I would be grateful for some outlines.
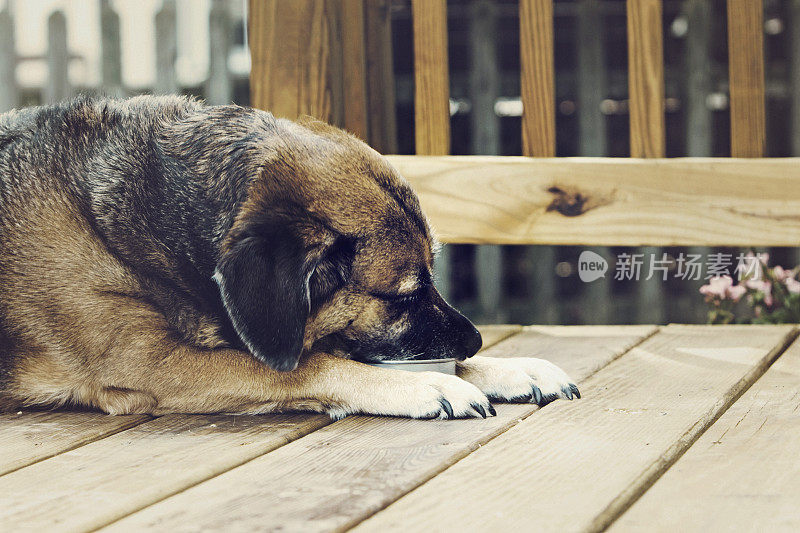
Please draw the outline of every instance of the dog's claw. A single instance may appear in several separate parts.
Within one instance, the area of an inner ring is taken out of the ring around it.
[[[489,413],[493,416],[497,416],[495,415],[497,414],[495,408],[490,404],[488,409]]]
[[[578,387],[574,384],[570,384],[570,389],[577,399],[580,399],[581,397],[580,391],[579,391]]]
[[[482,418],[486,419],[487,417],[484,407],[479,404],[471,404],[472,408],[479,413],[482,417]]]
[[[566,388],[563,388],[562,391],[569,400],[573,400],[573,394],[571,390]]]
[[[450,419],[454,418],[454,412],[451,403],[446,399],[441,397],[440,402],[440,403],[443,409],[447,415],[447,418],[451,418]]]
[[[534,385],[533,384],[532,391],[532,398],[534,401],[534,403],[541,406],[542,398],[542,394],[541,390],[538,386]]]

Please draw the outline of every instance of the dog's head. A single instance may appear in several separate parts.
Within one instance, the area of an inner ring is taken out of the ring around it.
[[[253,355],[277,370],[294,370],[303,351],[323,351],[363,361],[471,357],[481,347],[481,336],[470,321],[446,303],[431,283],[435,243],[417,199],[407,182],[375,151],[348,134],[318,121],[304,120],[297,124],[281,121],[280,141],[268,151],[223,247],[215,274],[225,307],[236,330]]]

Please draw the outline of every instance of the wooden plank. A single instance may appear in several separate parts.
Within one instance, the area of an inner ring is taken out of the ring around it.
[[[409,181],[420,196],[422,206],[439,236],[445,242],[469,243],[609,245],[630,246],[649,245],[796,246],[800,239],[800,160],[791,158],[754,160],[732,159],[673,158],[661,160],[644,160],[613,158],[570,158],[536,159],[517,157],[463,156],[436,157],[389,156],[390,160]]]
[[[110,435],[124,430],[151,419],[149,416],[111,416],[101,413],[52,411],[54,412],[35,412],[25,411],[0,415],[0,475],[5,474]]]
[[[365,5],[365,37],[368,117],[369,123],[369,144],[382,154],[397,153],[397,137],[393,62],[391,18],[391,0],[368,0]]]
[[[0,523],[11,527],[17,525],[29,528],[87,529],[99,527],[284,444],[331,422],[329,418],[321,415],[201,416],[172,415],[160,418],[121,433],[116,433],[150,419],[146,417],[111,417],[99,414],[55,412],[0,416],[0,474],[42,461],[0,478]],[[521,326],[481,326],[485,346],[489,346],[519,331]],[[30,511],[39,505],[46,507],[46,512]],[[41,481],[52,477],[59,482]]]
[[[209,15],[209,74],[205,86],[205,98],[208,103],[214,105],[223,105],[231,103],[232,95],[231,79],[228,67],[228,60],[231,43],[231,23],[229,11],[229,3],[225,0],[214,0]]]
[[[686,154],[691,157],[707,157],[712,155],[713,132],[712,127],[712,112],[707,103],[707,99],[712,91],[712,67],[710,43],[712,32],[712,4],[706,0],[688,0],[684,4],[688,25],[686,40],[686,137]]]
[[[556,155],[555,122],[555,90],[553,20],[553,0],[519,0],[520,26],[521,96],[523,106],[522,123],[522,135],[523,155],[539,157],[552,157]]]
[[[47,56],[48,75],[43,97],[45,103],[56,103],[68,97],[71,93],[71,89],[68,76],[69,56],[67,37],[66,17],[61,10],[53,12],[48,18],[47,33],[48,44]]]
[[[521,331],[523,326],[517,325],[481,325],[476,327],[481,333],[483,340],[483,348],[485,349]]]
[[[100,527],[139,509],[270,451],[329,423],[330,419],[324,415],[278,415],[244,416],[168,415],[135,427],[0,477],[0,522],[6,530],[15,531],[23,527],[27,530],[88,530]]]
[[[730,98],[731,112],[731,157],[763,157],[766,139],[763,22],[763,6],[761,1],[747,0],[727,0]]]
[[[177,18],[175,0],[164,0],[161,8],[157,13],[155,17],[156,45],[156,79],[153,93],[158,94],[174,94],[179,90],[175,67],[177,56],[177,35],[176,22]]]
[[[800,341],[795,341],[770,369],[708,429],[688,451],[624,514],[612,525],[612,531],[780,531],[800,531],[800,514],[798,510],[798,495],[800,491],[800,462],[797,456],[800,445]]]
[[[575,76],[578,86],[579,155],[598,157],[607,155],[606,117],[601,111],[602,101],[607,97],[608,89],[605,61],[606,57],[604,34],[596,29],[604,26],[604,19],[600,3],[595,0],[579,0],[576,21],[578,69]]]
[[[337,37],[340,29],[336,1],[299,0],[288,2],[277,0],[249,0],[249,42],[251,57],[250,89],[252,106],[270,111],[277,116],[295,119],[302,115],[309,115],[334,124],[342,124],[341,44]]]
[[[8,2],[5,7],[0,11],[0,77],[3,81],[0,85],[0,114],[18,106],[19,100],[19,89],[16,78],[16,73],[17,57],[15,45],[15,39],[14,22]]]
[[[446,0],[412,0],[412,8],[414,43],[415,97],[415,127],[416,153],[424,155],[447,155],[450,151],[450,128],[447,29],[447,11]]]
[[[124,91],[122,85],[120,26],[119,14],[111,7],[109,0],[102,0],[100,4],[101,28],[101,54],[102,60],[101,67],[103,91],[109,96],[118,97],[124,96]]]
[[[629,71],[628,77],[629,83],[630,135],[631,157],[665,157],[663,44],[662,31],[662,0],[627,0],[627,24]]]
[[[498,416],[484,420],[428,421],[371,417],[349,417],[249,463],[146,509],[113,525],[109,531],[137,531],[155,527],[168,531],[188,523],[197,529],[322,531],[341,530],[359,521],[415,487],[536,410],[534,405],[497,405]],[[587,350],[585,333],[574,338],[564,329],[546,352],[542,348],[549,336],[541,330],[527,330],[485,351],[485,355],[544,355],[561,364],[580,381],[584,376],[579,372],[614,358],[651,331],[648,327],[595,331],[595,343]],[[584,365],[588,353],[594,364]]]
[[[366,66],[365,49],[365,35],[364,4],[363,0],[341,0],[341,25],[342,41],[343,89],[346,96],[344,100],[344,128],[366,142],[369,138],[367,111]]]
[[[362,524],[355,531],[460,530],[480,531],[529,529],[533,524],[537,530],[599,531],[609,524],[627,505],[658,477],[737,396],[758,378],[786,344],[794,329],[789,326],[753,326],[720,328],[670,326],[581,384],[583,399],[579,402],[556,402],[535,416],[523,421]]]

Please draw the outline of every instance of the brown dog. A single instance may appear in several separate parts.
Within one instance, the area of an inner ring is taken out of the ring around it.
[[[538,359],[502,360],[474,357],[482,342],[474,326],[442,299],[431,283],[434,240],[412,189],[379,154],[343,131],[313,120],[290,122],[256,110],[233,106],[211,107],[178,97],[140,97],[125,101],[82,98],[60,105],[13,112],[0,116],[0,406],[83,404],[111,413],[221,412],[256,413],[288,409],[309,409],[338,416],[358,412],[426,418],[482,416],[493,411],[489,399],[545,403],[559,397],[571,398],[578,390],[557,367]],[[378,369],[362,363],[381,359],[460,358],[459,377]]]

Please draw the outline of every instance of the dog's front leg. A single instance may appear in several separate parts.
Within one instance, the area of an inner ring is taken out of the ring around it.
[[[290,372],[280,372],[272,370],[245,353],[227,349],[193,353],[194,347],[180,346],[169,356],[150,369],[148,383],[139,383],[131,388],[148,390],[157,400],[153,413],[188,412],[218,412],[259,413],[291,409],[323,411],[337,418],[353,413],[400,416],[415,418],[459,418],[483,416],[494,411],[485,395],[475,386],[456,377],[432,372],[416,373],[382,369],[323,353],[314,354],[304,358],[298,368]]]
[[[577,387],[563,370],[546,360],[534,358],[503,358],[475,356],[457,364],[457,376],[477,387],[492,400],[519,403],[531,402],[542,406],[558,398],[571,399],[575,397],[580,398],[580,393]]]

